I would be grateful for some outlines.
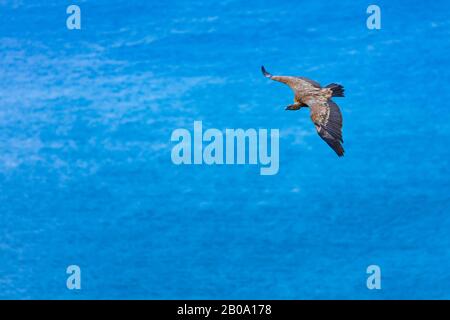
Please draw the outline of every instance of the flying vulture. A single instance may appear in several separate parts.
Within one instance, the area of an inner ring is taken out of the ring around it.
[[[261,69],[264,76],[268,78],[288,85],[293,90],[295,95],[294,100],[294,104],[287,106],[285,110],[298,110],[303,107],[310,107],[310,116],[320,137],[334,150],[339,157],[344,156],[344,150],[342,146],[343,141],[342,136],[342,116],[339,107],[330,99],[333,97],[344,97],[344,89],[341,85],[333,83],[323,87],[317,82],[304,77],[284,76],[277,76],[270,74],[262,65]]]

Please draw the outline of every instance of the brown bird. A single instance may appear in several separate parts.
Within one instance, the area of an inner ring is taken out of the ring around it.
[[[268,78],[288,85],[293,90],[295,95],[294,100],[294,104],[287,106],[285,110],[298,110],[303,107],[310,107],[310,116],[320,137],[334,150],[339,157],[344,156],[344,150],[341,143],[343,143],[342,134],[342,116],[339,107],[330,99],[333,97],[344,97],[344,89],[341,85],[333,83],[323,87],[315,81],[303,77],[285,76],[275,76],[267,72],[263,65],[261,69],[264,76]]]

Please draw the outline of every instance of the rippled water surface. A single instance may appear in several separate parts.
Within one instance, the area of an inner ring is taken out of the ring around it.
[[[0,298],[133,298],[144,299],[226,298],[283,299],[375,298],[450,298],[450,169],[450,105],[450,4],[446,1],[376,1],[382,11],[382,30],[367,30],[366,1],[128,1],[114,0],[78,1],[82,17],[82,30],[66,30],[67,1],[0,1]],[[204,128],[280,128],[280,170],[276,176],[260,176],[258,166],[175,166],[170,159],[172,130],[183,127],[193,130],[193,120],[202,120]],[[343,111],[346,157],[338,158],[316,134],[307,110],[286,113],[284,107],[293,102],[289,88],[263,78],[259,69],[262,63],[273,73],[307,76],[324,84],[337,81],[346,87],[346,98],[335,99]],[[66,266],[77,263],[82,269],[82,290],[74,292],[66,289]],[[382,290],[372,292],[366,288],[366,268],[373,263],[382,268]]]

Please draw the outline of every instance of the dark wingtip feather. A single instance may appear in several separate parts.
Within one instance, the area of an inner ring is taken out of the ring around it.
[[[332,149],[336,152],[336,153],[338,156],[339,157],[343,157],[344,155],[344,150],[342,146],[343,145],[337,144],[339,145],[335,148]]]
[[[272,76],[271,74],[267,72],[264,66],[261,66],[261,70],[264,76],[268,78],[271,78]]]
[[[321,135],[322,138],[336,154],[340,157],[344,156],[344,149],[341,143],[330,135],[328,132],[328,136]]]

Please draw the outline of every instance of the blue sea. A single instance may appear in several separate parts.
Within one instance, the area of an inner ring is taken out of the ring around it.
[[[306,1],[254,0],[126,1],[120,0],[62,1],[0,0],[0,299],[450,299],[450,3],[446,1]],[[204,128],[272,128],[280,130],[279,174],[263,177],[256,165],[173,165],[171,133],[180,127],[192,131],[194,121],[202,121]],[[342,109],[345,156],[339,159],[316,133],[306,108],[295,112],[283,110],[294,98],[289,88],[261,76],[261,64],[274,74],[306,76],[324,85],[334,82],[344,85],[347,97],[334,99]],[[81,30],[68,30],[66,8],[73,3],[81,8]],[[381,30],[368,30],[366,8],[373,3],[381,8]],[[81,270],[81,290],[69,290],[66,285],[68,265],[78,265]],[[381,290],[369,290],[366,285],[368,265],[381,267]]]

